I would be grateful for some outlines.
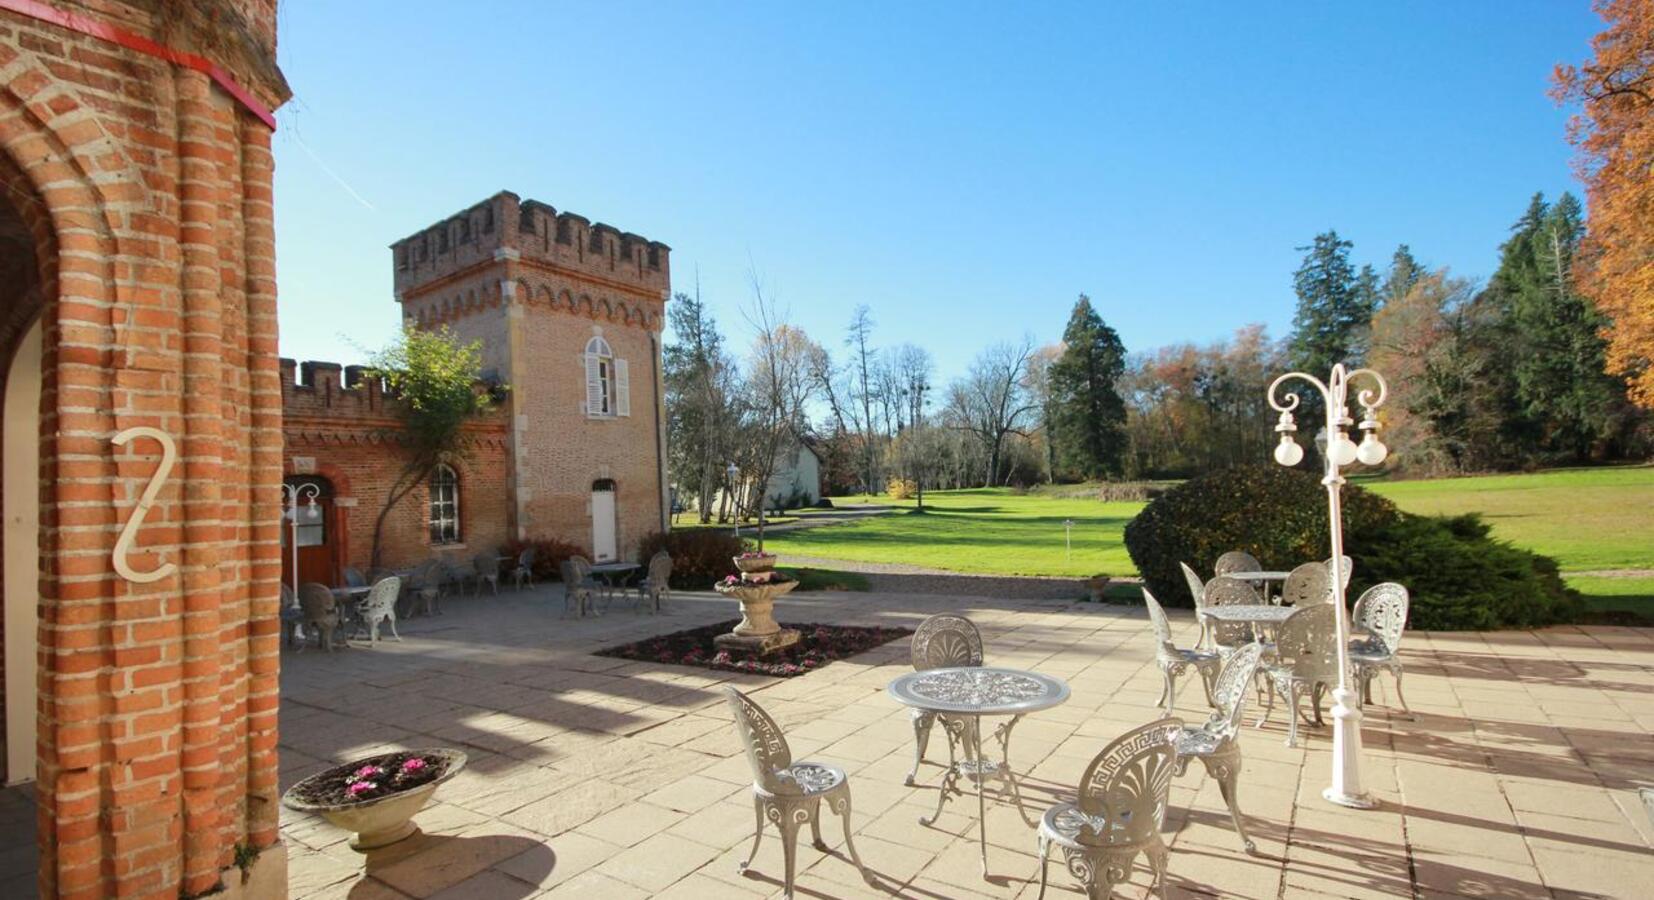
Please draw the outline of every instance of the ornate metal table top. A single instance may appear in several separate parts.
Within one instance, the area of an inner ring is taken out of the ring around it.
[[[1065,702],[1070,694],[1069,686],[1060,678],[1029,671],[992,667],[959,667],[934,669],[907,673],[893,680],[887,688],[889,694],[904,705],[932,712],[986,715],[1018,715],[1050,708]]]
[[[631,572],[641,568],[640,564],[628,562],[608,562],[595,564],[590,567],[591,572],[598,575],[621,574]]]
[[[1203,611],[1204,616],[1218,621],[1269,624],[1280,624],[1299,609],[1295,607],[1254,604],[1239,604],[1241,605],[1207,606]]]
[[[1264,570],[1260,571],[1241,571],[1225,573],[1224,577],[1245,581],[1284,581],[1290,573],[1285,571]]]

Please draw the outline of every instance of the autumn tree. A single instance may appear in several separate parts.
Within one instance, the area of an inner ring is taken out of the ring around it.
[[[1057,462],[1081,478],[1099,478],[1118,475],[1121,471],[1126,413],[1117,385],[1125,364],[1125,349],[1117,333],[1102,320],[1086,295],[1080,294],[1063,335],[1063,352],[1049,371],[1049,405],[1052,412],[1050,438],[1055,447]]]
[[[1553,95],[1559,102],[1578,102],[1583,108],[1570,125],[1570,139],[1579,149],[1578,170],[1586,186],[1590,209],[1588,228],[1573,274],[1578,287],[1612,323],[1604,329],[1607,365],[1628,380],[1631,398],[1644,409],[1654,409],[1654,171],[1654,0],[1596,0],[1594,6],[1608,26],[1592,40],[1593,58],[1580,66],[1562,65],[1555,69]]]

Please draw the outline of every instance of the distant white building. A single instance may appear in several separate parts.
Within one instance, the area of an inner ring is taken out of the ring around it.
[[[775,464],[764,495],[764,509],[771,511],[817,505],[821,499],[821,460],[817,452],[806,443],[801,442],[778,452]],[[714,515],[723,507],[724,498],[721,490],[713,493],[711,502]],[[696,498],[679,495],[678,500],[686,508],[693,508]]]

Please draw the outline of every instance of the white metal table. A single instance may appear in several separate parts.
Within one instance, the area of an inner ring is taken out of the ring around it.
[[[1271,632],[1296,611],[1296,607],[1267,604],[1234,604],[1236,605],[1207,606],[1202,613],[1209,618],[1220,621],[1251,624],[1255,638],[1261,638],[1260,631],[1267,631]]]
[[[1223,576],[1259,585],[1263,594],[1263,599],[1269,600],[1269,584],[1284,582],[1289,575],[1287,571],[1262,570],[1258,571],[1240,571],[1227,573]]]
[[[616,591],[624,587],[626,582],[633,574],[641,569],[640,564],[629,562],[610,562],[594,564],[589,568],[591,574],[602,579],[605,586],[605,608],[611,604]],[[585,611],[581,610],[581,615],[585,616]]]
[[[950,732],[956,732],[964,750],[960,757],[953,759],[943,778],[935,814],[919,820],[922,825],[934,824],[947,800],[954,795],[964,796],[959,781],[965,777],[975,783],[978,803],[980,849],[983,875],[987,876],[987,847],[983,783],[990,778],[1006,784],[1020,808],[1022,802],[1017,781],[1007,758],[1011,730],[1024,715],[1060,705],[1070,697],[1070,688],[1063,679],[1035,672],[997,667],[954,667],[904,673],[889,684],[887,691],[894,699],[912,708],[940,714]],[[997,762],[986,759],[982,749],[981,716],[1011,716],[995,729],[994,737],[1001,745],[1001,759]]]

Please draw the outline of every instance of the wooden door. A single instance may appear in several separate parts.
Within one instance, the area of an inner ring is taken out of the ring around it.
[[[299,491],[296,523],[290,513],[282,522],[283,582],[290,586],[294,584],[293,569],[295,562],[294,544],[296,539],[297,550],[296,559],[299,584],[313,582],[335,587],[341,582],[338,564],[336,522],[332,488],[327,479],[317,476],[290,476],[284,483]],[[311,504],[310,489],[312,485],[316,488],[315,503]]]

